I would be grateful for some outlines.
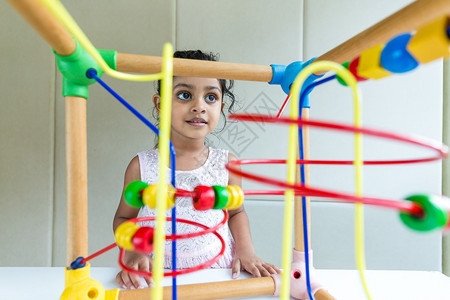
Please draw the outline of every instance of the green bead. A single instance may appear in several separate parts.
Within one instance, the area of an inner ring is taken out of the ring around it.
[[[338,75],[337,74],[336,78],[339,83],[345,86],[347,86],[347,83]],[[346,68],[347,69],[348,69],[350,62],[346,62],[341,65]]]
[[[229,193],[226,187],[215,185],[211,187],[214,189],[215,197],[215,202],[213,208],[214,209],[222,209],[227,205],[229,198]]]
[[[142,193],[141,191],[148,187],[148,184],[144,182],[140,181],[132,181],[134,182],[129,183],[124,192],[124,198],[129,205],[135,207],[143,207],[144,205],[142,199]]]
[[[440,228],[444,227],[448,222],[448,212],[442,202],[443,201],[441,197],[432,195],[413,195],[405,199],[418,204],[422,207],[423,211],[423,216],[416,216],[408,213],[402,212],[400,213],[400,217],[404,224],[410,228],[419,231],[429,231]]]

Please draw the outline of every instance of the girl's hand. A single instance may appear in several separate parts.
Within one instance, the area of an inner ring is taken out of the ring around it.
[[[241,269],[250,273],[256,277],[267,277],[272,274],[276,274],[281,272],[279,268],[274,265],[265,262],[256,255],[254,251],[248,250],[236,250],[235,258],[232,263],[232,278],[235,279],[239,277]]]
[[[136,270],[149,272],[152,267],[152,260],[149,255],[144,254],[131,251],[126,251],[124,257],[124,263],[131,268]],[[130,273],[124,270],[122,270],[117,274],[116,279],[117,283],[123,288],[134,289],[140,289],[145,287],[141,283],[140,276],[135,274]],[[145,275],[144,279],[149,287],[151,286],[152,282],[152,278]]]

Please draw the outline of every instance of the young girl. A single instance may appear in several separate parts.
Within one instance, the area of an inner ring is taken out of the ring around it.
[[[226,150],[210,148],[205,145],[205,137],[214,130],[217,125],[225,104],[223,97],[228,96],[231,100],[229,112],[235,101],[231,88],[234,82],[220,79],[208,78],[182,77],[178,76],[173,78],[171,137],[176,153],[176,187],[192,191],[197,185],[218,185],[225,186],[232,184],[241,186],[241,178],[228,173],[224,165],[229,161],[236,160],[235,156]],[[265,262],[256,256],[250,233],[248,218],[243,206],[229,211],[228,226],[234,240],[230,238],[228,229],[224,226],[217,231],[225,239],[226,247],[224,255],[210,268],[232,268],[232,278],[238,278],[241,270],[245,270],[257,277],[266,276],[281,272],[276,266]],[[177,269],[190,268],[210,260],[221,250],[221,243],[215,235],[209,234],[191,239],[177,240]],[[153,149],[139,153],[132,159],[125,173],[124,188],[132,181],[141,180],[150,184],[156,184],[158,179],[158,149]],[[188,219],[211,227],[217,225],[225,216],[221,210],[198,211],[194,209],[191,198],[176,198],[177,218]],[[155,216],[156,212],[146,206],[140,210],[126,204],[123,194],[114,218],[113,226],[114,230],[122,223],[137,216]],[[125,254],[125,263],[132,268],[145,271],[151,270],[152,261],[150,256],[130,251]],[[122,270],[115,278],[122,288],[143,288],[139,276]],[[176,51],[174,58],[183,58],[216,61],[214,54],[207,54],[200,51]],[[177,235],[201,229],[184,223],[177,223]],[[164,268],[171,268],[172,262],[170,241],[166,241]],[[158,84],[158,93],[153,96],[153,102],[158,114],[160,104],[159,83]],[[171,232],[171,227],[168,221],[166,224],[167,232]],[[153,221],[142,224],[154,226]],[[144,278],[149,286],[151,278]],[[169,209],[166,216],[170,216]]]

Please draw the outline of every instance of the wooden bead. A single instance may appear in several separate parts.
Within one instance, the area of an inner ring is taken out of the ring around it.
[[[409,52],[406,48],[411,38],[411,34],[408,33],[397,36],[388,42],[382,51],[380,59],[382,67],[390,72],[397,73],[403,73],[408,72],[414,69],[418,66],[418,62]]]
[[[350,63],[348,67],[348,69],[355,77],[358,82],[361,81],[366,81],[368,78],[363,77],[358,75],[358,68],[360,60],[360,57],[356,57],[358,58],[353,59]]]
[[[158,186],[157,184],[153,184],[155,185],[151,185],[144,189],[142,196],[142,199],[143,203],[153,209],[156,209],[156,202]],[[168,193],[166,198],[165,196],[166,204],[166,209],[168,209],[174,206],[175,202],[174,198],[175,190],[171,185],[168,185]]]
[[[419,231],[430,231],[435,229],[439,229],[445,226],[449,222],[449,217],[448,204],[443,201],[442,197],[434,195],[414,195],[405,199],[416,203],[421,206],[423,210],[423,214],[419,216],[416,216],[409,213],[403,212],[400,213],[400,217],[404,224],[410,228]]]
[[[241,206],[244,200],[244,194],[240,186],[234,185],[229,185],[226,187],[230,195],[228,204],[227,204],[226,208],[229,209],[235,209]]]
[[[383,45],[377,45],[362,52],[360,56],[358,70],[358,75],[367,78],[374,79],[378,79],[393,75],[382,67],[380,62],[380,58],[383,47]]]
[[[127,250],[134,251],[134,247],[132,242],[132,238],[134,234],[139,228],[140,227],[136,224],[131,222],[125,222],[121,224],[120,224],[118,228],[116,229],[115,234],[115,239],[118,246],[122,248]]]
[[[140,207],[144,206],[144,204],[142,200],[142,193],[145,188],[148,187],[148,184],[144,182],[140,181],[134,181],[130,183],[129,183],[126,188],[124,192],[124,198],[129,205],[135,207]]]
[[[153,250],[153,241],[154,229],[151,227],[140,227],[134,234],[132,238],[132,243],[134,247],[134,250],[143,253],[151,253]]]
[[[444,16],[418,29],[415,35],[411,39],[407,47],[411,54],[421,63],[427,63],[439,58],[448,56],[450,53],[449,49],[450,45],[450,40],[447,34],[448,20],[448,16]]]
[[[213,209],[221,209],[225,208],[229,201],[230,194],[226,188],[226,187],[215,185],[211,187],[214,189],[215,195],[215,201]]]
[[[196,210],[208,210],[213,208],[215,203],[215,195],[214,190],[212,187],[208,186],[196,186],[194,190],[195,195],[193,198],[193,205]]]

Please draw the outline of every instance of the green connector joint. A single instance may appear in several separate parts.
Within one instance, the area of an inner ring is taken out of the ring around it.
[[[116,70],[117,70],[117,64],[116,66],[117,56],[117,51],[113,50],[102,49],[98,49],[98,51],[99,53],[111,69]]]
[[[62,56],[56,53],[55,54],[58,67],[63,77],[63,96],[76,96],[88,99],[88,86],[96,82],[95,79],[89,78],[86,75],[87,70],[94,68],[97,72],[97,76],[100,78],[103,72],[99,65],[89,53],[75,41],[76,43],[76,50],[70,55],[66,56]],[[100,54],[108,65],[113,69],[116,69],[116,60],[117,52],[112,50],[98,50]]]
[[[442,228],[447,224],[449,217],[444,205],[442,205],[442,198],[438,196],[432,195],[414,195],[407,198],[406,199],[418,204],[422,207],[423,211],[423,215],[419,216],[416,216],[409,213],[401,212],[400,217],[404,224],[410,228],[419,231],[429,231]]]

